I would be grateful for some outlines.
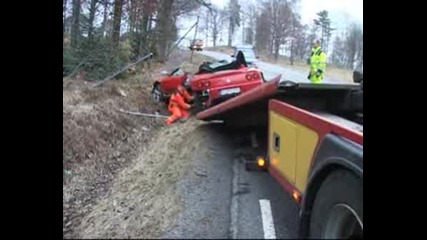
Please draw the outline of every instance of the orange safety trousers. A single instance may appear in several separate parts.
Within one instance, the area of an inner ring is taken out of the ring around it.
[[[184,99],[182,95],[178,93],[174,93],[171,97],[169,101],[168,109],[171,114],[172,114],[166,121],[167,125],[171,125],[174,122],[182,118],[184,119],[188,118],[190,114],[189,115],[188,109],[192,108],[189,104],[185,103]]]

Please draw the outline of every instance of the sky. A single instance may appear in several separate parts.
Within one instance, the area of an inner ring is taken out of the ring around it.
[[[299,10],[303,24],[312,24],[314,19],[318,17],[316,13],[322,10],[327,10],[332,23],[332,27],[336,28],[335,34],[339,34],[345,31],[350,22],[355,22],[361,25],[363,30],[363,0],[299,0]],[[188,18],[179,20],[179,24],[183,29],[180,33],[181,36],[185,34],[190,27],[194,24],[196,18]],[[221,6],[226,6],[230,0],[210,0],[214,5]],[[242,39],[241,32],[235,32],[234,41]],[[239,0],[240,5],[244,2],[257,2],[257,0]],[[194,31],[190,31],[187,37],[194,36]]]
[[[315,17],[316,19],[316,13],[322,10],[327,10],[330,14],[332,22],[340,22],[338,18],[344,18],[349,17],[345,20],[353,20],[363,25],[363,0],[301,0],[301,12],[302,22],[307,23],[312,22]],[[223,0],[217,0],[220,1],[225,1]]]
[[[335,15],[345,18],[347,16],[357,22],[363,25],[363,0],[300,0],[300,11],[303,23],[311,23],[314,18],[316,18],[316,13],[322,10],[326,10],[331,13],[335,13]],[[214,5],[223,6],[227,5],[230,0],[210,0]],[[257,0],[249,0],[249,2],[257,2]],[[243,0],[239,0],[239,3],[242,4]],[[248,0],[243,1],[248,3]]]

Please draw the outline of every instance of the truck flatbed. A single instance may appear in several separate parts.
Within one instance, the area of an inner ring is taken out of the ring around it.
[[[330,121],[337,121],[344,126],[350,126],[360,132],[364,132],[361,124],[353,125],[349,122],[355,122],[356,115],[360,116],[363,112],[363,95],[355,94],[360,91],[360,84],[321,84],[299,83],[285,80],[281,80],[281,74],[275,78],[267,82],[262,85],[231,99],[198,113],[197,118],[201,120],[209,121],[214,120],[221,120],[231,125],[238,127],[268,125],[268,102],[272,99],[280,100],[313,113],[319,113],[322,117],[326,118]]]
[[[335,115],[325,112],[315,112],[313,113],[327,120],[343,127],[347,128],[363,133],[363,125],[357,123],[346,119],[339,116]]]

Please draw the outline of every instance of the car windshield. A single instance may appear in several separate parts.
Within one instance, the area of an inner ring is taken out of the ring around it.
[[[210,68],[216,68],[220,66],[222,66],[228,64],[228,62],[226,61],[216,61],[218,62],[214,62],[210,64],[209,65]]]
[[[249,49],[242,49],[237,51],[242,51],[244,55],[245,58],[255,58],[255,55],[253,51]]]
[[[171,74],[171,76],[179,76],[185,74],[183,70],[180,68],[178,68],[174,70]]]

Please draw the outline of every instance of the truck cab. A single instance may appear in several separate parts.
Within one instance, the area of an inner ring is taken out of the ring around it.
[[[247,170],[253,169],[266,170],[278,181],[300,207],[299,224],[299,238],[332,239],[363,238],[363,74],[355,73],[355,82],[348,84],[321,84],[299,83],[282,79],[280,75],[252,90],[197,114],[197,118],[204,121],[221,120],[223,124],[234,130],[256,129],[258,145],[253,151],[253,160],[245,163]]]

